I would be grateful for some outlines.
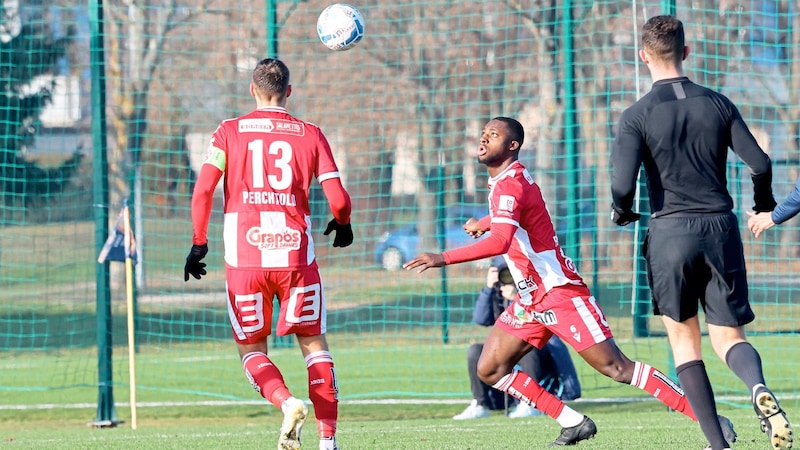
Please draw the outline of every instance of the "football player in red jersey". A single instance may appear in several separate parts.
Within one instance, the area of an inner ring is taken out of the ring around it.
[[[229,319],[246,377],[260,394],[283,412],[278,449],[300,448],[300,432],[308,411],[304,401],[293,396],[287,387],[280,371],[268,356],[267,338],[272,332],[273,298],[278,297],[279,309],[276,332],[280,336],[294,334],[305,359],[308,372],[308,392],[317,420],[321,449],[336,449],[335,435],[338,412],[338,394],[333,362],[326,339],[326,300],[314,251],[308,194],[311,181],[318,180],[329,203],[333,217],[323,234],[335,233],[333,247],[346,247],[352,243],[353,237],[350,221],[351,207],[350,196],[344,188],[328,142],[319,127],[290,115],[285,106],[292,91],[289,68],[279,59],[268,58],[257,63],[249,89],[256,102],[256,109],[243,116],[223,121],[214,132],[192,196],[193,247],[186,259],[184,279],[206,275],[204,259],[207,252],[207,232],[215,189],[220,178],[224,176],[224,215],[223,234]]]
[[[660,371],[644,363],[630,360],[615,344],[611,330],[600,307],[579,274],[573,262],[561,248],[540,189],[517,156],[524,139],[524,129],[516,119],[496,116],[483,127],[477,155],[479,161],[488,167],[490,215],[479,220],[472,218],[464,225],[465,232],[476,238],[491,230],[487,238],[470,245],[438,253],[423,253],[403,265],[408,270],[416,269],[422,273],[425,269],[503,255],[519,292],[516,298],[498,318],[486,341],[478,363],[478,376],[487,384],[507,393],[552,417],[562,426],[561,435],[550,445],[571,445],[594,436],[597,430],[594,422],[588,417],[572,409],[533,380],[531,376],[514,368],[520,358],[534,347],[541,349],[554,333],[571,346],[597,371],[621,383],[626,383],[646,391],[671,408],[697,420],[681,388]],[[729,427],[730,435],[735,435],[729,421],[721,416],[719,421]]]

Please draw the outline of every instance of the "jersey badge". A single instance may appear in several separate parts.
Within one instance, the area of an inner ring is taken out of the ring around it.
[[[498,210],[504,211],[513,212],[515,204],[515,200],[513,196],[507,195],[500,195],[498,205]]]

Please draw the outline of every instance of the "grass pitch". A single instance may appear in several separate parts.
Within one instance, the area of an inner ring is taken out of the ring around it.
[[[168,409],[140,408],[137,431],[124,422],[115,428],[96,429],[86,426],[85,418],[92,410],[72,410],[56,419],[7,420],[0,422],[0,446],[21,449],[262,449],[276,447],[281,416],[272,406],[250,405],[250,406]],[[396,405],[367,405],[342,403],[340,410],[338,441],[342,450],[475,450],[544,449],[558,435],[560,428],[554,420],[542,416],[523,419],[509,419],[495,411],[489,419],[455,421],[450,418],[467,405],[463,404]],[[591,416],[598,426],[598,436],[580,444],[575,448],[592,449],[701,449],[707,444],[698,425],[678,413],[667,411],[656,401],[636,401],[625,403],[570,402],[571,406]],[[720,412],[733,420],[740,437],[733,448],[743,450],[768,448],[767,438],[759,429],[755,415],[751,410],[721,406]],[[304,448],[318,448],[313,414],[303,431]]]

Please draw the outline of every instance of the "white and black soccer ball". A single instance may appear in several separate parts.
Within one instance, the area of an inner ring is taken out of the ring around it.
[[[365,25],[363,16],[358,9],[351,5],[343,3],[336,3],[325,8],[318,17],[317,26],[318,35],[321,41],[328,49],[336,51],[344,51],[353,48],[364,36]]]

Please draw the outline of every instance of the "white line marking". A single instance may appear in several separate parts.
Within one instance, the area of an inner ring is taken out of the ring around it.
[[[354,405],[390,405],[394,404],[423,405],[444,405],[469,403],[469,399],[387,399],[341,400],[339,404]],[[264,400],[211,400],[207,401],[150,402],[137,402],[136,406],[144,408],[151,407],[209,406],[265,405],[269,404]],[[40,410],[63,409],[88,409],[97,407],[97,403],[68,403],[66,404],[32,404],[0,405],[0,410]],[[656,401],[654,397],[617,397],[615,398],[584,398],[570,401],[566,403],[620,403]],[[716,396],[717,400],[744,402],[749,402],[749,396]],[[777,395],[782,400],[795,400],[800,399],[800,395]],[[116,402],[117,407],[129,407],[129,402]]]

